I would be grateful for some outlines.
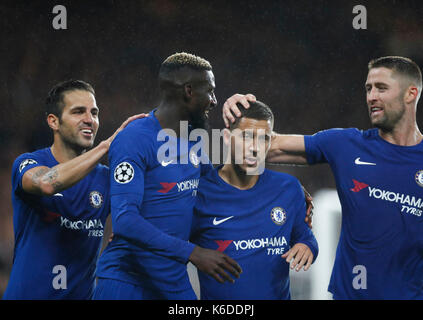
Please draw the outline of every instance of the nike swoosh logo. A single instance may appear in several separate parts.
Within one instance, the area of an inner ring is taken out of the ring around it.
[[[376,165],[376,163],[366,162],[360,161],[360,157],[359,157],[355,159],[355,164],[360,165]]]
[[[226,218],[218,220],[217,221],[216,216],[213,221],[213,225],[218,225],[234,217],[235,216],[231,216]]]
[[[59,193],[56,193],[52,196],[56,196],[63,197],[63,194]]]
[[[169,164],[173,162],[173,160],[169,161],[164,161],[164,159],[161,163],[162,166],[165,167],[169,165]]]

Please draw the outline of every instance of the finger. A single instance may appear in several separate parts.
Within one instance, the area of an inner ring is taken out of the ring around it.
[[[289,253],[286,259],[286,262],[290,263],[293,258],[296,254],[298,250],[298,249],[296,246],[295,248],[291,248],[289,251]]]
[[[219,265],[225,270],[229,272],[233,276],[237,278],[241,277],[240,276],[239,272],[233,267],[229,264],[227,263],[223,263]]]
[[[312,263],[313,259],[313,254],[311,253],[308,258],[307,261],[307,263],[304,268],[304,271],[307,271],[310,267]]]
[[[299,272],[300,270],[304,265],[307,261],[309,256],[307,253],[308,252],[305,252],[302,257],[299,263],[296,268],[296,271]]]
[[[124,129],[130,122],[134,120],[139,118],[143,118],[147,116],[144,114],[138,114],[133,116],[132,116],[128,118],[123,122],[118,130]]]
[[[297,266],[300,260],[302,259],[304,252],[303,250],[299,249],[297,252],[297,253],[294,258],[294,259],[291,264],[290,268],[293,269]]]
[[[230,127],[229,126],[229,123],[223,111],[223,117],[222,117],[226,128]]]
[[[223,109],[222,116],[227,127],[229,127],[230,122],[234,122],[235,120],[235,119],[229,110],[229,107]]]
[[[235,270],[238,274],[238,278],[239,276],[239,274],[242,273],[242,269],[240,265],[234,260],[228,256],[226,254],[224,258],[231,268]]]
[[[242,116],[241,115],[241,113],[237,104],[238,102],[239,104],[241,100],[240,100],[241,98],[234,100],[228,100],[227,103],[227,110],[238,117]]]
[[[248,99],[247,100],[246,96],[244,96],[240,99],[239,103],[241,103],[244,108],[248,109],[250,106]]]
[[[234,121],[235,123],[235,118],[230,110],[231,109],[224,109],[224,118],[225,116],[227,120],[233,123]]]
[[[248,101],[254,102],[256,101],[256,97],[252,94],[246,94],[245,96]]]
[[[218,266],[217,266],[215,270],[216,270],[217,274],[224,280],[222,281],[227,281],[233,283],[236,281],[231,277],[230,277],[228,273],[226,273],[224,269]]]
[[[225,281],[221,278],[217,272],[210,272],[209,274],[217,281],[220,283],[224,283]]]
[[[308,216],[306,216],[306,218],[304,220],[307,224],[310,229],[312,229],[312,218]]]

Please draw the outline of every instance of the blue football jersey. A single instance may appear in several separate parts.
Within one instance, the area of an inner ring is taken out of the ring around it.
[[[318,252],[317,243],[311,231],[305,222],[306,205],[303,191],[298,180],[290,175],[265,169],[254,186],[247,190],[241,190],[225,182],[218,174],[219,167],[200,179],[200,186],[194,212],[191,240],[202,247],[213,249],[223,252],[238,262],[243,271],[234,284],[228,283],[219,283],[210,276],[199,271],[201,299],[241,299],[290,299],[289,280],[289,264],[281,256],[286,252],[296,243],[300,242],[309,246],[316,259]]]
[[[342,208],[342,228],[329,287],[335,299],[423,299],[423,219],[422,215],[423,203],[423,143],[413,146],[400,146],[388,143],[379,136],[377,129],[363,131],[352,129],[333,129],[319,132],[312,136],[305,136],[307,159],[309,164],[327,162],[333,171]]]
[[[133,121],[113,141],[109,152],[110,168],[112,220],[114,236],[113,241],[107,246],[100,259],[97,273],[98,277],[124,281],[153,290],[172,292],[191,288],[186,268],[186,264],[194,246],[188,241],[195,201],[201,172],[211,165],[202,165],[191,149],[194,142],[181,138],[169,137],[162,141],[157,138],[162,129],[153,109],[149,117]],[[158,155],[166,143],[178,147],[169,151],[169,159],[159,159]]]
[[[50,147],[30,153],[26,153],[18,157],[13,164],[12,175],[12,187],[13,221],[15,237],[15,243],[13,265],[8,285],[3,299],[90,299],[94,289],[96,263],[101,246],[104,227],[106,219],[110,211],[109,196],[109,169],[102,165],[98,165],[83,179],[73,186],[51,196],[39,196],[24,192],[22,188],[22,178],[26,171],[37,166],[53,167],[58,164],[51,152]]]

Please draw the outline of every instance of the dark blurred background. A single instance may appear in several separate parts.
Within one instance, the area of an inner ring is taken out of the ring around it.
[[[110,136],[123,120],[135,113],[150,111],[158,101],[157,75],[160,64],[168,55],[183,51],[202,56],[211,62],[216,79],[218,106],[211,114],[212,127],[222,129],[221,108],[225,100],[234,93],[253,93],[261,100],[271,106],[276,116],[275,131],[283,133],[312,134],[317,131],[334,127],[355,127],[366,129],[370,126],[365,100],[364,84],[369,59],[385,55],[403,55],[411,58],[423,67],[423,4],[419,1],[242,1],[170,1],[103,0],[98,1],[2,1],[0,5],[0,82],[0,161],[0,297],[7,283],[13,256],[13,234],[11,198],[11,165],[19,154],[50,145],[53,140],[44,118],[44,100],[49,90],[55,83],[71,78],[82,79],[91,83],[96,91],[101,123],[97,142]],[[312,194],[321,188],[334,187],[333,176],[326,164],[315,167],[271,167],[297,176]],[[54,30],[52,8],[59,3],[67,8],[67,30]],[[354,5],[364,5],[367,10],[367,30],[355,30],[352,26]],[[418,123],[423,116],[418,112]]]

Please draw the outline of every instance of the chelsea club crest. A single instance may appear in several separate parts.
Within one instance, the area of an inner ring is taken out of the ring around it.
[[[421,187],[423,187],[423,170],[418,171],[415,175],[415,180],[417,184]]]
[[[271,211],[271,218],[274,223],[278,225],[283,225],[286,221],[286,213],[284,209],[280,207],[274,207]]]
[[[89,200],[92,207],[96,208],[100,208],[103,202],[103,196],[97,191],[92,191],[89,196]]]

